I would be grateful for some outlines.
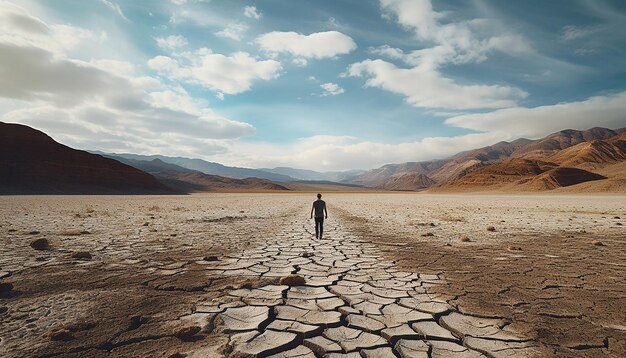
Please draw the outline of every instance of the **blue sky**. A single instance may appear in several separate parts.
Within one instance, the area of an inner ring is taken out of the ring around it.
[[[536,138],[564,128],[584,129],[595,126],[626,127],[626,4],[622,1],[495,1],[361,0],[259,1],[217,0],[121,1],[26,0],[17,2],[0,0],[0,50],[6,54],[0,61],[0,120],[31,125],[72,147],[117,152],[197,157],[230,165],[257,167],[288,166],[321,170],[368,169],[388,163],[442,158],[463,150],[521,137]]]

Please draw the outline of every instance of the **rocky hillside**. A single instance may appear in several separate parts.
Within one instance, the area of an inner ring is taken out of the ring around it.
[[[626,158],[626,129],[613,130],[604,128],[593,128],[584,131],[572,130],[564,130],[537,140],[520,139],[510,142],[502,142],[486,147],[460,153],[444,160],[386,165],[380,168],[369,171],[354,179],[357,183],[386,190],[422,190],[430,188],[437,191],[478,190],[550,190],[586,182],[606,179],[613,182],[610,187],[614,190],[621,187],[620,181],[615,181],[616,176],[609,167],[624,162]],[[600,173],[604,168],[608,168],[605,174]],[[531,180],[542,175],[531,184]]]

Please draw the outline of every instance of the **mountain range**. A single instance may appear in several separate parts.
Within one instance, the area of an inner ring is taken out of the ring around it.
[[[595,180],[607,179],[599,188],[611,182],[610,188],[626,187],[624,172],[618,169],[624,166],[626,158],[626,128],[614,130],[603,128],[593,128],[585,131],[571,130],[563,130],[537,140],[520,139],[510,142],[500,142],[490,146],[460,153],[444,160],[386,165],[380,168],[368,171],[353,180],[358,183],[367,186],[393,190],[410,190],[455,191],[462,190],[479,191],[496,189],[501,190],[530,191],[549,190]]]
[[[100,194],[185,193],[211,191],[349,190],[418,191],[427,190],[435,192],[460,191],[540,191],[547,190],[626,191],[626,129],[593,128],[583,131],[567,129],[537,140],[519,139],[459,153],[446,159],[385,165],[379,168],[365,171],[361,170],[325,172],[285,167],[254,169],[228,166],[199,159],[153,155],[119,154],[76,150],[56,142],[44,133],[23,125],[0,123],[0,193],[41,193]]]

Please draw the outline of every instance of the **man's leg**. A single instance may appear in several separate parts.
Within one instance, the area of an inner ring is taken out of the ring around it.
[[[321,218],[319,220],[319,239],[322,239],[323,235],[323,224],[324,220],[325,219]]]
[[[315,218],[315,234],[317,240],[319,237],[319,219],[317,218]]]

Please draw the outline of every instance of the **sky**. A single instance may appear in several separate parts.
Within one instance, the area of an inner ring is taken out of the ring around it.
[[[120,153],[153,154],[199,158],[228,165],[257,168],[284,166],[322,171],[376,168],[384,164],[445,158],[462,151],[522,137],[533,139],[567,128],[626,127],[626,2],[619,0],[506,1],[354,0],[88,0],[0,0],[0,121],[26,124],[43,131],[59,142],[80,149]]]

